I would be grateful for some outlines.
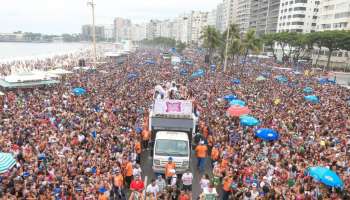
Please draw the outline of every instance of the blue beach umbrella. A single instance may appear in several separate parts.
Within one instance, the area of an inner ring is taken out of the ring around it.
[[[317,96],[313,95],[307,95],[309,96],[304,96],[304,99],[309,102],[314,103],[318,103],[319,102],[319,98]]]
[[[285,77],[280,75],[281,76],[277,76],[275,77],[278,82],[283,83],[287,83],[288,81],[289,80]]]
[[[238,79],[234,79],[230,81],[232,82],[230,83],[235,84],[240,84],[242,82]]]
[[[186,69],[181,69],[180,71],[180,75],[185,76],[188,74],[188,70]]]
[[[217,65],[214,64],[210,65],[210,68],[213,73],[216,69],[216,66]]]
[[[333,171],[325,167],[315,166],[317,167],[310,167],[307,172],[309,176],[313,177],[315,180],[319,181],[328,186],[340,188],[343,188],[343,182],[337,174]]]
[[[230,100],[230,105],[234,105],[245,106],[246,104],[244,101],[236,99],[235,99],[231,101]]]
[[[231,102],[233,100],[237,99],[237,96],[236,96],[232,94],[227,94],[229,95],[226,95],[223,97],[226,101]]]
[[[265,128],[261,128],[257,130],[255,136],[262,139],[262,140],[269,141],[273,141],[278,140],[279,136],[278,132],[272,129]]]
[[[304,93],[312,93],[313,91],[314,90],[310,87],[305,87],[303,90]]]
[[[203,69],[199,69],[195,71],[191,76],[191,78],[195,78],[202,77],[205,75],[205,71]]]
[[[157,63],[153,60],[148,59],[148,60],[145,61],[145,64],[148,64],[153,65]]]
[[[16,163],[16,161],[12,154],[8,153],[2,153],[1,151],[0,156],[0,174],[4,173],[10,170]]]
[[[138,74],[136,73],[129,73],[127,76],[128,80],[130,80],[134,79],[138,77]]]
[[[87,92],[86,91],[84,88],[77,87],[79,88],[74,88],[73,91],[74,94],[78,96],[83,95]]]
[[[260,121],[254,117],[253,117],[249,115],[243,115],[245,116],[241,116],[240,119],[240,124],[244,126],[256,126],[260,124]]]

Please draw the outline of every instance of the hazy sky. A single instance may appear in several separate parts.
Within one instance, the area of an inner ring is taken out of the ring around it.
[[[30,32],[53,33],[57,34],[66,33],[79,33],[81,29],[81,25],[91,23],[91,9],[87,5],[88,0],[1,0],[0,13],[0,32],[12,32],[18,30]],[[95,12],[97,24],[112,24],[113,17],[123,17],[131,19],[135,22],[145,22],[151,19],[171,19],[184,12],[192,10],[198,10],[209,11],[215,8],[222,0],[94,0],[96,4],[96,10]]]

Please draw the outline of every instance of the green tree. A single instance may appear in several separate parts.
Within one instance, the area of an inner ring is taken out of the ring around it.
[[[213,27],[211,26],[207,26],[202,30],[202,34],[200,38],[202,41],[203,39],[203,46],[208,49],[209,57],[209,61],[211,61],[212,57],[213,54],[218,47],[220,47],[221,43],[221,36],[220,32]]]
[[[326,67],[329,68],[331,60],[332,53],[344,47],[343,43],[347,36],[348,35],[346,31],[325,31],[320,33],[320,40],[321,40],[324,47],[328,48],[328,58]]]
[[[272,51],[273,56],[276,62],[277,59],[275,47],[275,43],[277,42],[277,33],[270,33],[265,35],[262,38],[262,40],[265,46],[269,47]]]
[[[247,32],[244,36],[242,40],[242,47],[244,55],[244,65],[245,65],[247,54],[248,56],[249,51],[258,52],[261,50],[262,44],[260,39],[256,37],[256,31],[253,29],[251,29],[247,31]]]
[[[176,48],[179,53],[182,53],[185,48],[186,48],[186,43],[180,42],[182,41],[177,41]]]

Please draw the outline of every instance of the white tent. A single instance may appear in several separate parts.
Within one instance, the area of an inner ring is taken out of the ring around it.
[[[61,75],[70,74],[74,73],[73,72],[66,70],[65,70],[61,68],[55,68],[57,69],[47,71],[48,74]]]
[[[20,73],[12,75],[11,75],[4,77],[4,80],[7,82],[12,83],[21,82],[38,81],[45,80],[49,80],[51,77],[44,73],[38,72],[29,72],[27,73]]]

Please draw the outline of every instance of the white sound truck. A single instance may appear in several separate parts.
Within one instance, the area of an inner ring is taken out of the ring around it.
[[[184,100],[165,100],[157,99],[154,103],[152,108],[151,108],[149,120],[149,127],[152,134],[152,142],[153,148],[152,152],[153,158],[153,164],[152,168],[155,173],[164,173],[166,164],[168,160],[171,156],[176,165],[176,174],[183,174],[190,166],[190,158],[192,134],[195,132],[197,118],[194,114],[193,109],[192,102]]]

